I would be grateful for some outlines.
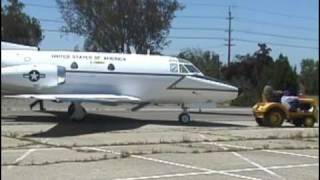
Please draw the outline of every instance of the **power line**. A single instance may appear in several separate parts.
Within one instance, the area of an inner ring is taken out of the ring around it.
[[[248,34],[253,35],[263,36],[270,37],[276,37],[286,39],[302,40],[307,41],[319,41],[316,39],[303,37],[295,36],[281,35],[283,34],[266,33],[253,31],[243,30],[231,29],[231,31]],[[189,27],[173,27],[172,30],[184,30],[201,31],[227,31],[229,30],[223,28],[219,28],[201,27],[197,28]]]
[[[271,37],[275,37],[287,39],[292,39],[310,41],[319,41],[316,39],[308,38],[296,36],[290,36],[278,34],[270,33],[263,33],[254,31],[238,30],[236,29],[232,31],[243,33],[257,35]],[[223,28],[205,27],[173,27],[170,29],[175,30],[184,30],[201,31],[227,31],[227,29]],[[39,18],[40,21],[58,23],[64,23],[64,21],[52,19],[47,19]]]
[[[262,9],[258,9],[250,7],[234,5],[233,5],[229,7],[236,8],[242,10],[249,11],[257,13],[269,14],[270,15],[286,17],[291,18],[304,19],[306,20],[317,21],[319,20],[315,17],[305,16],[299,16],[295,14],[288,14],[280,12],[273,11]],[[230,6],[221,4],[206,3],[188,3],[189,5],[194,6],[198,6],[215,7],[222,7],[226,8]]]
[[[196,36],[189,37],[191,36],[170,36],[167,38],[172,39],[177,39],[192,40],[202,40],[200,39],[205,40],[211,39],[220,40],[226,40],[226,38],[222,37],[218,37],[208,36],[204,37]]]
[[[173,27],[170,29],[175,30],[190,30],[195,31],[193,30],[208,31],[226,31],[226,29],[224,28],[219,28],[203,27],[196,28],[192,27]]]
[[[308,38],[296,36],[291,36],[278,34],[270,33],[265,33],[253,31],[240,30],[234,29],[236,30],[232,30],[236,32],[243,33],[253,35],[265,36],[270,37],[275,37],[287,39],[292,39],[308,41],[319,41],[316,39]],[[228,30],[224,28],[206,27],[173,27],[170,29],[175,30],[184,30],[201,31],[226,31]],[[52,19],[47,19],[39,18],[40,21],[49,22],[60,23],[64,23],[64,21]]]
[[[317,39],[307,38],[295,36],[291,36],[276,34],[268,33],[264,33],[252,31],[239,30],[235,30],[233,31],[237,32],[253,35],[265,36],[270,37],[276,37],[286,39],[304,40],[305,41],[318,41]]]
[[[271,27],[276,28],[280,27],[285,28],[298,29],[308,31],[318,31],[317,29],[309,28],[301,26],[296,26],[283,24],[271,23],[272,22],[259,21],[243,17],[238,17],[234,19],[237,21],[246,23],[257,24],[269,26],[273,26]]]
[[[223,20],[226,18],[223,16],[194,16],[186,15],[183,15],[179,16],[176,17],[180,18],[195,19],[219,19]]]
[[[263,42],[267,44],[278,46],[289,47],[297,48],[314,49],[320,49],[317,47],[305,46],[288,44],[276,43],[271,42],[257,41],[245,39],[237,38],[231,38],[231,40],[243,42],[254,43],[259,43]],[[186,40],[213,40],[211,39],[218,40],[222,40],[226,41],[228,38],[223,37],[205,36],[169,36],[168,39]],[[46,32],[61,33],[73,33],[71,32],[65,32],[60,30],[52,29],[41,29]]]
[[[272,11],[260,9],[253,8],[249,7],[234,5],[231,6],[219,4],[205,3],[189,3],[189,5],[195,6],[199,6],[216,7],[229,7],[241,9],[248,11],[259,13],[263,13],[265,14],[281,16],[291,18],[305,19],[306,20],[318,21],[318,18],[314,17],[304,16],[299,16],[292,14],[288,14]],[[45,5],[33,3],[25,3],[25,5],[33,7],[47,8],[52,9],[57,9],[60,7],[54,6]],[[217,17],[211,16],[206,17],[209,18],[215,18]],[[189,17],[192,18],[198,18],[196,17]],[[218,16],[218,18],[222,18],[220,17]]]
[[[312,49],[318,49],[316,50],[320,49],[317,47],[305,46],[297,45],[287,44],[279,43],[267,42],[261,41],[257,41],[245,39],[243,39],[236,38],[233,40],[242,42],[255,43],[265,43],[271,45],[277,46],[288,47],[297,48]]]
[[[249,7],[241,6],[234,6],[237,8],[242,9],[248,11],[259,13],[263,13],[266,14],[279,16],[291,18],[303,19],[306,20],[317,21],[319,20],[315,17],[302,16],[298,16],[293,14],[289,14],[281,13],[273,11],[265,10],[261,9],[257,9]]]
[[[235,20],[239,22],[246,23],[259,24],[264,25],[271,26],[275,28],[277,27],[288,28],[298,29],[308,31],[318,31],[318,29],[304,27],[302,26],[298,26],[281,24],[273,23],[269,22],[259,21],[253,19],[242,17],[236,17]],[[191,19],[212,19],[223,20],[226,18],[223,16],[200,16],[184,15],[180,15],[182,16],[177,16],[178,18]],[[25,5],[29,6],[45,8],[58,9],[58,7],[56,6],[51,6],[39,4],[31,3],[25,3]],[[210,6],[220,6],[229,7],[227,6],[215,4],[202,4],[194,3],[194,4]],[[253,8],[252,8],[237,6],[230,6],[233,7],[242,8],[247,9],[245,8],[250,9],[254,11],[260,12],[261,11]],[[41,19],[44,21],[48,22],[63,23],[63,21],[55,20],[49,20]],[[286,16],[294,17],[298,17],[299,16],[290,15],[286,14]],[[265,12],[271,13],[271,11],[267,11]],[[272,12],[273,13],[277,14],[278,13]]]
[[[205,51],[212,49],[218,49],[226,46],[223,44],[219,44],[217,45],[212,46],[200,47],[191,47],[175,48],[169,48],[171,47],[163,49],[167,51],[168,50],[174,51],[172,50],[178,51],[192,49],[198,50]]]
[[[286,28],[303,30],[308,31],[317,31],[317,29],[309,28],[301,26],[297,26],[281,24],[266,22],[262,21],[258,21],[242,17],[235,17],[234,21],[235,20],[242,23],[258,24],[263,25],[271,26],[274,28]],[[180,18],[185,18],[190,19],[194,18],[199,19],[214,19],[225,20],[225,17],[221,16],[177,16]],[[64,21],[53,19],[47,19],[39,18],[39,20],[45,22],[64,23]],[[208,28],[198,28],[196,29],[207,30],[211,30]],[[191,31],[191,28],[190,29]]]
[[[276,37],[286,39],[302,40],[307,41],[318,41],[317,39],[301,37],[297,36],[291,36],[279,34],[269,33],[265,33],[253,31],[241,30],[240,30],[235,29],[231,31],[242,33],[253,35],[265,36],[268,37]],[[183,30],[202,31],[228,31],[227,29],[223,28],[205,27],[172,27],[171,30]],[[39,18],[40,21],[50,22],[59,23],[64,23],[64,21],[57,20],[51,19],[45,19]]]
[[[230,6],[221,4],[206,3],[188,3],[188,5],[193,6],[199,6],[214,7],[218,7],[227,8]]]

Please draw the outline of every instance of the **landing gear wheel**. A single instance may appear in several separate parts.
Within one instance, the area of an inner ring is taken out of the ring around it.
[[[263,121],[263,119],[261,118],[257,118],[255,119],[258,125],[260,126],[264,126]]]
[[[181,113],[179,116],[179,122],[183,124],[187,124],[191,121],[191,117],[189,113]]]
[[[85,120],[85,117],[87,113],[85,109],[86,108],[84,108],[78,103],[71,103],[68,109],[69,118],[73,121],[77,122],[81,122]]]
[[[68,108],[68,113],[70,117],[74,112],[75,110],[75,104],[73,103],[71,103]]]
[[[284,116],[283,112],[279,110],[273,109],[268,112],[263,120],[263,124],[264,124],[271,127],[280,127],[284,121]]]
[[[306,117],[304,120],[303,125],[304,123],[304,127],[313,127],[315,122],[316,121],[314,117]]]

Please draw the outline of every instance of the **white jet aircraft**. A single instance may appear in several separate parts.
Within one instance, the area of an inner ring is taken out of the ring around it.
[[[130,104],[137,105],[131,110],[135,111],[149,104],[180,104],[183,110],[179,117],[180,123],[187,123],[192,121],[187,109],[187,104],[198,103],[215,103],[235,99],[238,94],[238,88],[209,77],[204,76],[193,64],[186,60],[167,56],[89,52],[55,51],[41,51],[36,47],[32,47],[21,45],[2,42],[1,47],[1,92],[2,96],[10,98],[28,98],[38,100],[46,100],[56,102],[70,102],[68,113],[71,119],[77,121],[83,121],[86,115],[86,111],[80,103],[87,102],[91,102],[109,105]]]

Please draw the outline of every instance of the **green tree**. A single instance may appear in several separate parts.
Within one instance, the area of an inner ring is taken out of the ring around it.
[[[272,69],[273,61],[272,57],[269,55],[271,50],[264,44],[258,44],[259,48],[253,55],[248,54],[243,56],[237,55],[236,57],[236,61],[232,63],[228,66],[224,66],[222,69],[222,73],[224,78],[229,81],[233,81],[237,84],[242,81],[245,81],[251,84],[256,92],[257,93],[261,92],[265,84],[266,84],[270,81],[270,77],[272,73]],[[247,90],[252,91],[251,87],[242,87],[244,88],[251,88]]]
[[[318,77],[319,69],[319,61],[316,61],[312,59],[303,59],[300,65],[301,65],[301,68],[300,79],[303,83],[305,88],[305,93],[310,94],[318,94],[319,90],[319,75]]]
[[[219,60],[219,55],[213,52],[208,51],[204,51],[200,49],[188,49],[184,50],[178,54],[178,57],[188,60],[193,63],[196,67],[198,67],[201,72],[208,76],[219,78],[220,72],[220,68],[222,64]]]
[[[182,9],[184,7],[176,0],[56,0],[66,24],[62,29],[67,32],[72,32],[85,37],[86,38],[84,48],[91,51],[107,51],[124,52],[126,45],[134,47],[137,53],[146,53],[149,48],[151,53],[158,53],[170,42],[166,40],[175,12]]]
[[[280,54],[278,58],[274,63],[272,70],[272,74],[271,81],[274,88],[277,89],[283,90],[286,89],[292,90],[297,92],[299,88],[298,82],[298,78],[296,70],[296,68],[292,68],[289,63],[289,61],[287,57]]]
[[[44,37],[42,33],[41,27],[39,22],[36,18],[28,16],[27,14],[23,12],[24,4],[16,0],[8,0],[6,5],[3,7],[1,7],[1,40],[4,41],[22,44],[26,45],[37,46],[41,41]]]
[[[261,94],[263,89],[265,85],[269,83],[276,89],[287,89],[298,90],[297,74],[295,69],[290,66],[288,58],[280,54],[278,59],[274,62],[272,57],[270,56],[271,48],[268,48],[266,44],[258,44],[259,48],[256,52],[251,55],[249,54],[241,56],[236,56],[236,61],[231,63],[229,66],[225,66],[221,69],[224,80],[230,81],[243,89],[243,94],[232,102],[233,105],[250,106],[261,100]]]

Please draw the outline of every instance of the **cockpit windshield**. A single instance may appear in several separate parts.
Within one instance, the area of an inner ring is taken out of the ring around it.
[[[190,64],[186,64],[184,65],[188,70],[189,72],[194,73],[200,73],[200,71],[194,66]]]
[[[184,59],[179,59],[179,65],[180,73],[193,74],[203,75],[200,70],[196,67],[190,62]]]

